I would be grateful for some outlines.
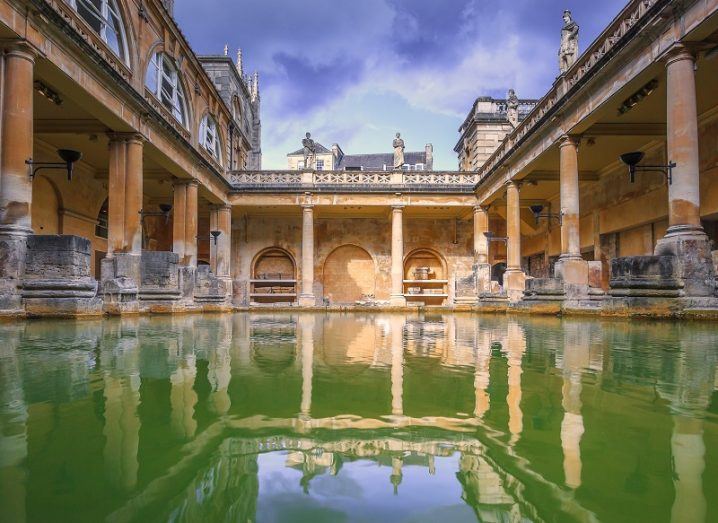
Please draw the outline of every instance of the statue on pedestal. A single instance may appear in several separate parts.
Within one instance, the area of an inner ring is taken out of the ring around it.
[[[516,94],[514,89],[509,89],[507,96],[507,117],[509,122],[514,128],[518,126],[519,120],[519,99]]]
[[[401,137],[400,133],[396,132],[396,137],[393,141],[394,157],[394,162],[393,169],[401,169],[405,163],[405,159],[404,155],[405,145],[404,141]]]
[[[564,26],[561,33],[561,43],[559,51],[559,66],[561,74],[565,73],[576,61],[579,55],[579,47],[578,43],[579,27],[577,23],[573,20],[571,12],[567,10],[563,13]]]
[[[302,141],[304,157],[304,169],[313,169],[315,165],[316,161],[316,147],[315,143],[313,139],[311,139],[311,135],[308,131],[305,138]]]

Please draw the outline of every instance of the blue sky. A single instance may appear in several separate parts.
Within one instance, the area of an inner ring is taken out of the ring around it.
[[[286,169],[286,154],[299,148],[305,131],[311,131],[315,139],[327,147],[337,141],[346,153],[390,152],[394,132],[401,131],[409,150],[422,150],[425,143],[434,143],[436,169],[457,169],[457,160],[453,148],[458,140],[458,128],[477,96],[504,97],[508,88],[515,88],[519,97],[540,98],[552,84],[558,72],[557,52],[564,9],[571,9],[581,28],[581,50],[585,49],[624,6],[627,0],[202,0],[176,0],[175,17],[198,54],[220,54],[227,43],[233,56],[239,46],[244,50],[245,71],[259,71],[263,132],[263,169]]]

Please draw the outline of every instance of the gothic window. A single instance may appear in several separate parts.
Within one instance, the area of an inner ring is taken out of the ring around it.
[[[125,33],[119,9],[116,0],[68,0],[70,5],[77,11],[78,15],[94,29],[122,61],[127,62],[127,54]]]
[[[217,124],[215,120],[209,115],[205,115],[201,122],[199,134],[200,141],[200,145],[204,147],[217,161],[221,161],[220,150],[221,150]]]
[[[154,54],[148,68],[146,80],[146,86],[162,103],[173,115],[178,121],[186,127],[187,125],[186,97],[180,80],[178,71],[173,62],[168,56],[161,52]]]

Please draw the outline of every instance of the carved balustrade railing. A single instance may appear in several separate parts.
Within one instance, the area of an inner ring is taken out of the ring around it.
[[[478,173],[472,172],[412,171],[236,171],[231,174],[231,183],[236,189],[267,190],[277,189],[296,190],[316,188],[317,190],[333,188],[345,190],[383,190],[407,188],[417,190],[430,191],[459,190],[463,192],[472,190],[478,180]]]

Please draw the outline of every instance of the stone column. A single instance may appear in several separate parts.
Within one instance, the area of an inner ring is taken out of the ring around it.
[[[522,299],[525,286],[525,276],[521,268],[521,241],[520,214],[519,183],[511,181],[507,185],[507,234],[508,238],[507,247],[507,267],[504,277],[504,287],[508,297],[511,302],[516,302]]]
[[[302,276],[302,282],[298,305],[306,307],[313,307],[317,304],[314,292],[314,213],[313,205],[308,204],[302,206],[302,264],[301,268]]]
[[[562,280],[566,284],[586,287],[588,283],[588,263],[581,257],[580,242],[580,228],[578,150],[579,141],[576,137],[565,135],[560,141],[560,198],[562,222],[561,229],[561,255],[555,266],[556,277]]]
[[[108,203],[108,249],[107,256],[102,263],[102,278],[106,309],[112,313],[135,312],[137,308],[137,295],[140,284],[140,261],[142,249],[142,226],[141,215],[143,199],[143,137],[136,133],[119,133],[110,135],[109,150]]]
[[[404,272],[404,259],[403,220],[403,206],[392,206],[392,225],[391,248],[391,293],[390,302],[392,306],[402,307],[406,305],[403,288]]]
[[[474,207],[474,253],[476,268],[477,291],[479,294],[490,292],[491,276],[491,266],[489,262],[489,241],[485,233],[489,232],[489,210],[488,206],[480,206],[478,205]]]
[[[198,183],[195,179],[188,181],[179,181],[174,184],[173,223],[173,252],[178,253],[180,264],[186,267],[197,268],[197,243]]]
[[[214,238],[210,238],[210,263],[212,272],[219,278],[230,278],[231,244],[231,206],[227,205],[213,207],[210,212],[210,230],[218,230],[221,234],[217,237],[217,241],[215,246]]]
[[[695,75],[695,57],[685,46],[677,45],[667,56],[667,160],[677,164],[672,173],[672,183],[668,185],[669,226],[665,237],[657,242],[655,254],[676,256],[680,275],[684,281],[684,292],[689,296],[713,296],[715,289],[715,271],[712,263],[710,243],[702,227],[700,217],[700,170]]]
[[[27,236],[32,234],[31,221],[32,184],[25,161],[33,156],[33,76],[35,54],[27,44],[19,43],[7,48],[3,57],[4,65],[2,75],[0,134],[0,310],[17,311],[22,308],[19,287],[24,269]]]

